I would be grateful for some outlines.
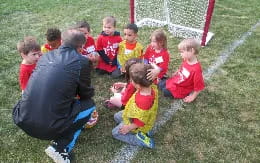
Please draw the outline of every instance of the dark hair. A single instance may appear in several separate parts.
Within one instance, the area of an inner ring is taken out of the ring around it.
[[[138,29],[137,25],[132,23],[133,24],[130,24],[126,25],[124,29],[128,29],[133,30],[134,33],[138,33]]]
[[[64,31],[62,34],[62,43],[65,45],[69,46],[73,48],[78,48],[85,44],[86,40],[84,33],[81,32],[75,29],[71,29]]]
[[[18,49],[19,53],[22,53],[26,55],[31,51],[37,51],[41,49],[39,44],[37,42],[35,37],[31,36],[28,36],[26,37],[22,40],[17,43],[17,51]]]
[[[112,24],[115,28],[116,26],[116,21],[115,17],[111,16],[108,16],[104,18],[103,21],[104,24]]]
[[[62,39],[61,38],[61,31],[57,28],[49,28],[46,33],[45,36],[46,34],[46,39],[49,41],[54,41]]]
[[[167,49],[167,37],[165,32],[163,31],[165,30],[159,29],[155,30],[151,35],[151,40],[153,36],[154,37],[156,41],[157,42],[162,43],[162,47],[166,49]]]
[[[84,20],[77,22],[73,27],[74,29],[85,28],[89,31],[87,32],[90,32],[90,27],[89,23],[85,20]]]
[[[125,74],[125,78],[128,84],[130,81],[130,75],[129,71],[131,66],[134,64],[138,63],[142,63],[142,59],[138,58],[130,58],[132,59],[128,59],[125,64],[125,69],[126,73]]]
[[[147,79],[147,76],[148,70],[153,68],[150,64],[138,63],[135,64],[130,67],[130,78],[137,84],[139,84],[144,87],[148,87],[154,82],[152,81]]]

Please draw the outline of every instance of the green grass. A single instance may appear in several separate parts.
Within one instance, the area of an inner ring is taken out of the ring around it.
[[[259,72],[260,68],[259,46],[260,34],[259,27],[240,48],[235,50],[228,62],[223,65],[207,83],[206,89],[202,92],[194,103],[185,105],[183,110],[178,111],[168,123],[155,134],[156,146],[155,150],[142,149],[132,162],[260,162],[260,129],[259,122],[260,116],[259,106],[260,76]],[[20,92],[18,84],[18,70],[21,59],[16,50],[16,43],[25,36],[30,35],[36,36],[41,45],[45,42],[44,34],[48,28],[54,26],[64,30],[75,22],[84,18],[90,23],[93,36],[97,36],[101,29],[101,21],[104,16],[113,15],[118,19],[118,30],[122,32],[122,28],[129,20],[128,16],[129,12],[128,7],[129,2],[125,0],[90,0],[86,1],[74,0],[57,1],[47,0],[42,1],[16,0],[5,1],[0,0],[0,120],[0,160],[4,162],[52,162],[43,151],[50,142],[31,138],[12,123],[12,108],[20,97]],[[216,34],[207,47],[202,48],[199,58],[205,71],[221,52],[231,43],[238,38],[260,19],[260,0],[245,1],[241,0],[226,0],[224,1],[216,1],[216,5],[210,31]],[[102,102],[110,96],[108,89],[115,80],[111,80],[108,76],[99,76],[93,73],[93,84],[96,90],[95,99],[100,116],[100,120],[97,126],[82,133],[74,150],[76,162],[108,162],[112,160],[115,154],[124,144],[112,138],[111,131],[114,126],[113,117],[114,111],[108,111],[102,106]],[[177,45],[181,39],[172,37],[168,32],[168,45],[171,56],[171,70],[176,69],[180,63],[180,57],[177,52]],[[145,47],[149,42],[149,37],[154,28],[140,28],[139,40]],[[165,111],[172,100],[160,97],[160,107],[159,116]]]

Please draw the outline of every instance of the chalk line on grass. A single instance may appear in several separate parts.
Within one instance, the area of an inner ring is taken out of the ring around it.
[[[251,27],[248,31],[244,33],[240,39],[236,40],[221,52],[219,56],[208,69],[204,73],[204,78],[205,80],[209,80],[219,67],[224,64],[237,47],[238,47],[244,43],[245,41],[260,24],[260,19],[256,24]],[[130,162],[135,156],[141,148],[137,146],[128,145],[124,145],[115,155],[114,159],[110,162],[115,163],[123,163]],[[156,133],[165,123],[171,119],[175,112],[181,109],[183,104],[182,100],[174,100],[174,102],[170,105],[169,109],[166,109],[166,110],[160,118],[160,120],[156,122],[154,127],[153,129],[153,133]]]

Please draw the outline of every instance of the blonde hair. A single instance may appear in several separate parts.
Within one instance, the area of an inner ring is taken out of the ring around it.
[[[200,45],[199,41],[195,39],[191,38],[187,38],[189,39],[185,39],[181,41],[178,45],[178,49],[180,50],[191,51],[193,48],[196,55],[197,54],[199,53]]]
[[[157,42],[161,43],[163,48],[166,49],[167,49],[167,37],[165,32],[163,31],[165,30],[159,29],[155,30],[151,35],[151,39],[154,37],[156,41]]]
[[[108,16],[103,19],[103,24],[112,24],[115,28],[116,26],[116,21],[115,17],[111,16]]]

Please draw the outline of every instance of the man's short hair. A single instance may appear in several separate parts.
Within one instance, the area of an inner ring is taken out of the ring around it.
[[[73,48],[77,48],[76,49],[80,47],[86,43],[86,39],[84,33],[81,32],[75,29],[71,29],[64,31],[62,34],[62,43],[65,45],[69,46]]]

